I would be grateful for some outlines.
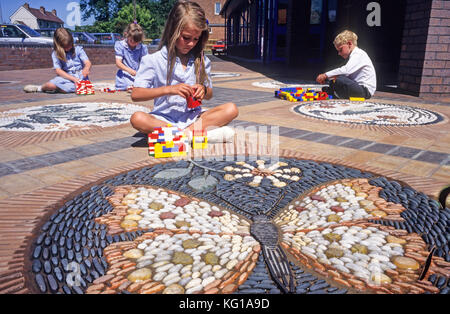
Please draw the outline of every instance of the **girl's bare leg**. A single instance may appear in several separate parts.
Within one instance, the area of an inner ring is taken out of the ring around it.
[[[50,92],[67,93],[56,86],[56,85],[50,82],[46,82],[48,83],[43,84],[41,88],[42,90],[42,92]]]
[[[159,127],[163,127],[167,125],[167,122],[160,120],[157,119],[151,115],[147,113],[143,112],[136,112],[131,116],[130,121],[131,123],[134,128],[142,133],[147,134],[152,132],[154,128]]]
[[[213,127],[208,130],[226,125],[238,116],[239,112],[237,106],[233,103],[226,103],[208,110],[201,114],[198,120],[186,128],[189,131],[206,129],[209,127]]]

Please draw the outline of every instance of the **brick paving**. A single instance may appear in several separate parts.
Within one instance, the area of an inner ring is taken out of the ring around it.
[[[229,101],[236,102],[240,111],[239,117],[231,124],[238,129],[246,127],[244,136],[239,133],[235,144],[213,145],[201,153],[205,156],[217,156],[229,152],[238,154],[263,155],[279,154],[280,156],[328,162],[351,167],[378,174],[404,183],[436,199],[440,190],[450,182],[450,102],[446,99],[428,99],[382,92],[377,92],[374,99],[378,102],[401,104],[436,111],[445,118],[439,124],[404,128],[398,127],[354,125],[324,121],[294,114],[290,108],[295,104],[273,98],[273,90],[255,87],[250,83],[283,79],[283,73],[288,78],[307,74],[277,67],[263,68],[257,64],[236,63],[226,58],[210,57],[213,61],[213,72],[227,72],[240,73],[238,77],[214,79],[215,98],[204,104],[209,107]],[[115,127],[96,128],[85,131],[73,130],[58,132],[0,132],[0,269],[0,293],[31,293],[26,283],[30,278],[26,271],[29,267],[27,257],[36,232],[59,205],[100,180],[126,171],[176,159],[159,160],[148,157],[145,138],[126,123]],[[23,85],[44,82],[54,76],[52,69],[0,72],[0,81],[10,81],[0,85],[0,111],[50,104],[100,101],[132,103],[128,93],[105,94],[101,92],[91,96],[28,94],[21,91]],[[270,130],[275,125],[280,136],[279,148],[260,141],[253,142],[253,131],[264,129]],[[91,78],[92,82],[113,82],[116,69],[114,65],[98,65],[93,68]],[[151,108],[152,102],[138,103]]]

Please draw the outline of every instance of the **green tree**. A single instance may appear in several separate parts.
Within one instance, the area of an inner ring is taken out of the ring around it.
[[[134,7],[132,3],[131,3],[121,8],[114,20],[115,33],[116,32],[122,33],[126,26],[134,21]],[[145,32],[147,37],[150,36],[151,32],[150,30],[154,29],[155,19],[152,14],[148,8],[142,7],[140,5],[136,5],[136,20],[139,25],[143,28]]]
[[[76,31],[101,32],[122,32],[118,29],[124,27],[115,25],[115,20],[118,16],[119,12],[130,5],[133,8],[133,0],[80,0],[80,7],[82,11],[82,16],[85,21],[93,15],[96,20],[93,25],[80,27],[76,27]],[[151,16],[154,20],[153,22],[145,25],[138,18],[138,22],[146,31],[146,35],[150,38],[159,38],[161,35],[169,13],[173,6],[178,0],[135,0],[136,6],[141,9],[136,9],[136,13],[139,17],[139,11],[145,9],[149,10]],[[130,10],[131,14],[130,13],[131,23],[133,20],[133,9]],[[119,21],[122,23],[124,19],[122,16]]]
[[[155,0],[147,2],[148,7],[153,14],[155,18],[155,27],[152,31],[152,38],[160,38],[162,34],[164,27],[170,11],[174,5],[178,0]]]

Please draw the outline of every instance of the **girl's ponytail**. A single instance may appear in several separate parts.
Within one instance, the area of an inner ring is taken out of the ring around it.
[[[55,31],[53,39],[53,47],[56,53],[58,59],[64,62],[66,62],[67,61],[66,56],[66,52],[64,48],[70,45],[72,46],[71,50],[70,51],[72,54],[74,51],[74,47],[73,43],[74,41],[72,35],[64,28],[59,28]]]

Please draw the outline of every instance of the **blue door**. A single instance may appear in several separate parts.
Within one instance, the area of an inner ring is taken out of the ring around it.
[[[325,46],[331,44],[325,42],[327,38],[327,28],[333,28],[330,26],[335,24],[336,20],[337,0],[311,0],[310,21],[308,37],[309,54],[308,63],[322,63],[324,59]]]
[[[287,37],[287,26],[288,4],[288,0],[277,0],[273,1],[273,10],[268,10],[273,13],[272,20],[272,33],[270,37],[271,52],[271,56],[270,60],[277,62],[282,62],[286,61]]]

